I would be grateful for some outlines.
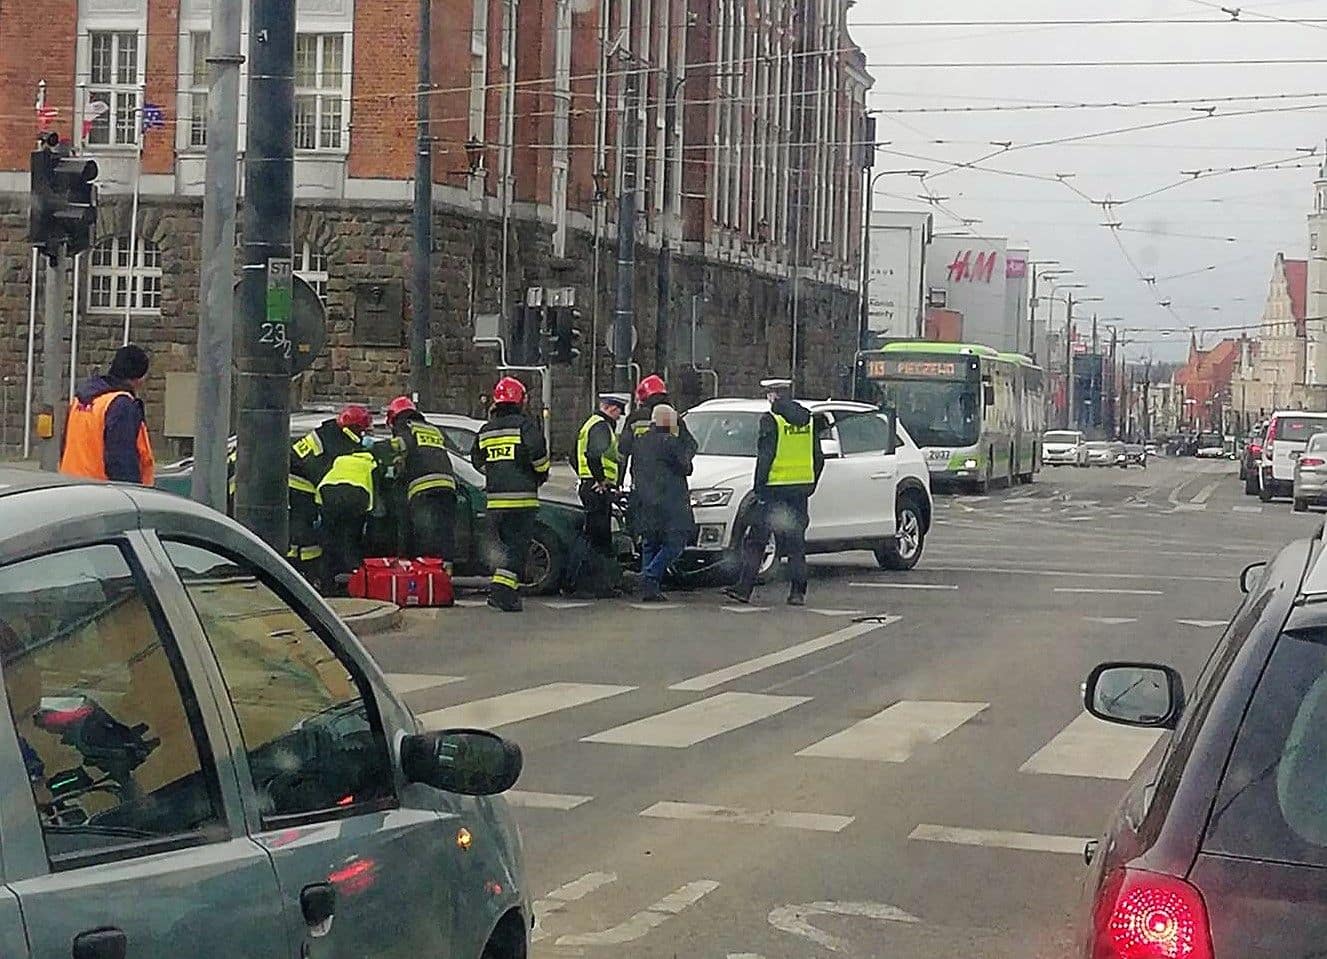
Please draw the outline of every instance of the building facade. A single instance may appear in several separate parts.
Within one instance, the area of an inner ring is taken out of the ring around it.
[[[1327,160],[1325,158],[1316,181],[1313,211],[1308,217],[1309,255],[1307,266],[1307,283],[1306,332],[1307,336],[1306,383],[1327,389]]]
[[[1173,382],[1179,394],[1176,399],[1180,405],[1179,419],[1180,429],[1185,431],[1224,433],[1232,401],[1232,385],[1238,373],[1238,365],[1243,349],[1243,339],[1224,338],[1212,349],[1200,349],[1192,338],[1187,363],[1174,373]]]
[[[804,389],[828,395],[846,386],[858,337],[862,161],[868,76],[863,56],[847,36],[844,0],[436,0],[432,10],[430,120],[434,182],[431,357],[424,393],[430,407],[468,411],[496,374],[497,353],[471,344],[475,315],[512,312],[531,287],[573,288],[584,317],[583,355],[570,371],[558,370],[555,409],[582,409],[612,365],[603,348],[616,282],[616,198],[624,183],[635,183],[638,252],[634,275],[637,365],[670,373],[684,402],[702,398],[695,367],[716,369],[722,392],[750,392],[761,376],[796,368]],[[75,276],[79,329],[74,368],[80,376],[103,363],[126,329],[155,353],[147,398],[152,424],[164,424],[167,377],[194,369],[210,37],[208,0],[57,0],[52,6],[6,9],[0,76],[0,362],[6,376],[24,375],[32,254],[25,240],[28,170],[39,88],[54,129],[78,140],[101,167],[98,246],[80,259]],[[303,384],[305,397],[380,403],[406,387],[416,98],[417,1],[302,0],[297,5],[294,267],[324,299],[329,343]],[[564,449],[575,417],[554,416],[555,436]],[[247,100],[241,92],[240,150],[244,150]]]

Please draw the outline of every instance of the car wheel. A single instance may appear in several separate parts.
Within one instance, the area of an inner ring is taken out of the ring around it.
[[[896,509],[896,536],[880,544],[873,551],[879,566],[885,569],[903,571],[915,568],[924,550],[925,531],[922,510],[915,496],[908,495],[900,501]]]
[[[1306,500],[1297,497],[1293,499],[1292,508],[1294,512],[1308,512],[1308,504]]]
[[[1259,494],[1259,485],[1257,473],[1253,471],[1246,471],[1244,482],[1244,491],[1246,495],[1252,496]]]
[[[565,557],[565,546],[551,530],[543,526],[535,528],[528,551],[521,591],[534,595],[548,595],[556,592],[560,584]]]

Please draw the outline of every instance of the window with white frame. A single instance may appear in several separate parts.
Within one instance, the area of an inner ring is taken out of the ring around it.
[[[305,280],[325,304],[329,279],[327,256],[323,248],[305,240],[295,256],[294,274]]]
[[[188,143],[189,147],[202,147],[206,145],[207,108],[209,81],[209,67],[207,61],[210,50],[210,34],[205,31],[190,32],[190,71],[188,77],[189,136]]]
[[[344,66],[345,35],[326,33],[322,34],[302,33],[296,37],[295,65],[295,149],[308,151],[344,149],[347,88]]]
[[[86,142],[94,146],[134,146],[138,144],[140,99],[141,93],[140,77],[139,34],[132,31],[90,31],[88,35],[89,61],[87,96],[87,115],[93,118]],[[104,108],[92,108],[91,104],[104,104]],[[101,110],[94,118],[92,109]]]
[[[104,239],[93,247],[90,256],[87,305],[89,312],[115,312],[124,310],[128,301],[131,310],[139,312],[160,312],[162,292],[162,273],[160,248],[151,239],[137,237],[135,263],[131,268],[130,239],[126,236],[117,236]]]

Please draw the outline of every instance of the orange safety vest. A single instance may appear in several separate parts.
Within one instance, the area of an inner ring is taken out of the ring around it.
[[[117,397],[134,395],[127,391],[112,391],[96,396],[89,405],[76,401],[70,408],[66,429],[64,453],[60,465],[60,473],[107,481],[105,468],[105,420],[110,405]],[[141,485],[153,486],[155,461],[145,423],[140,423],[137,445]]]

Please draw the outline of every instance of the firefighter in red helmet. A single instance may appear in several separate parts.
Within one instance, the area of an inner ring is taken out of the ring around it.
[[[549,477],[550,459],[542,429],[524,410],[526,395],[524,384],[508,375],[499,380],[492,391],[492,404],[488,420],[478,433],[471,454],[472,464],[485,475],[487,510],[492,531],[493,575],[488,605],[503,611],[514,612],[523,609],[518,589],[533,534],[538,502],[537,488]]]
[[[652,374],[641,379],[635,390],[636,408],[626,417],[619,441],[618,452],[622,476],[630,476],[630,460],[636,440],[650,431],[652,414],[655,407],[665,403],[672,405],[665,381],[658,374]],[[678,418],[678,434],[688,461],[696,454],[698,445],[687,427],[684,419]],[[627,522],[629,528],[635,536],[634,517],[634,494],[628,496]]]
[[[376,463],[364,444],[371,439],[372,415],[363,405],[352,404],[343,408],[334,420],[329,419],[292,446],[290,476],[292,502],[291,523],[291,544],[313,542],[319,547],[324,591],[332,591],[336,577],[349,575],[363,560],[365,526],[375,498]],[[296,539],[297,515],[296,494],[302,502],[312,501],[314,518],[320,521],[320,533],[316,540],[307,539],[301,525],[300,540]]]
[[[386,421],[393,434],[393,448],[401,457],[398,504],[403,504],[399,534],[405,555],[440,558],[450,574],[454,560],[454,537],[456,506],[456,480],[442,431],[427,421],[409,396],[398,396],[386,407]]]

